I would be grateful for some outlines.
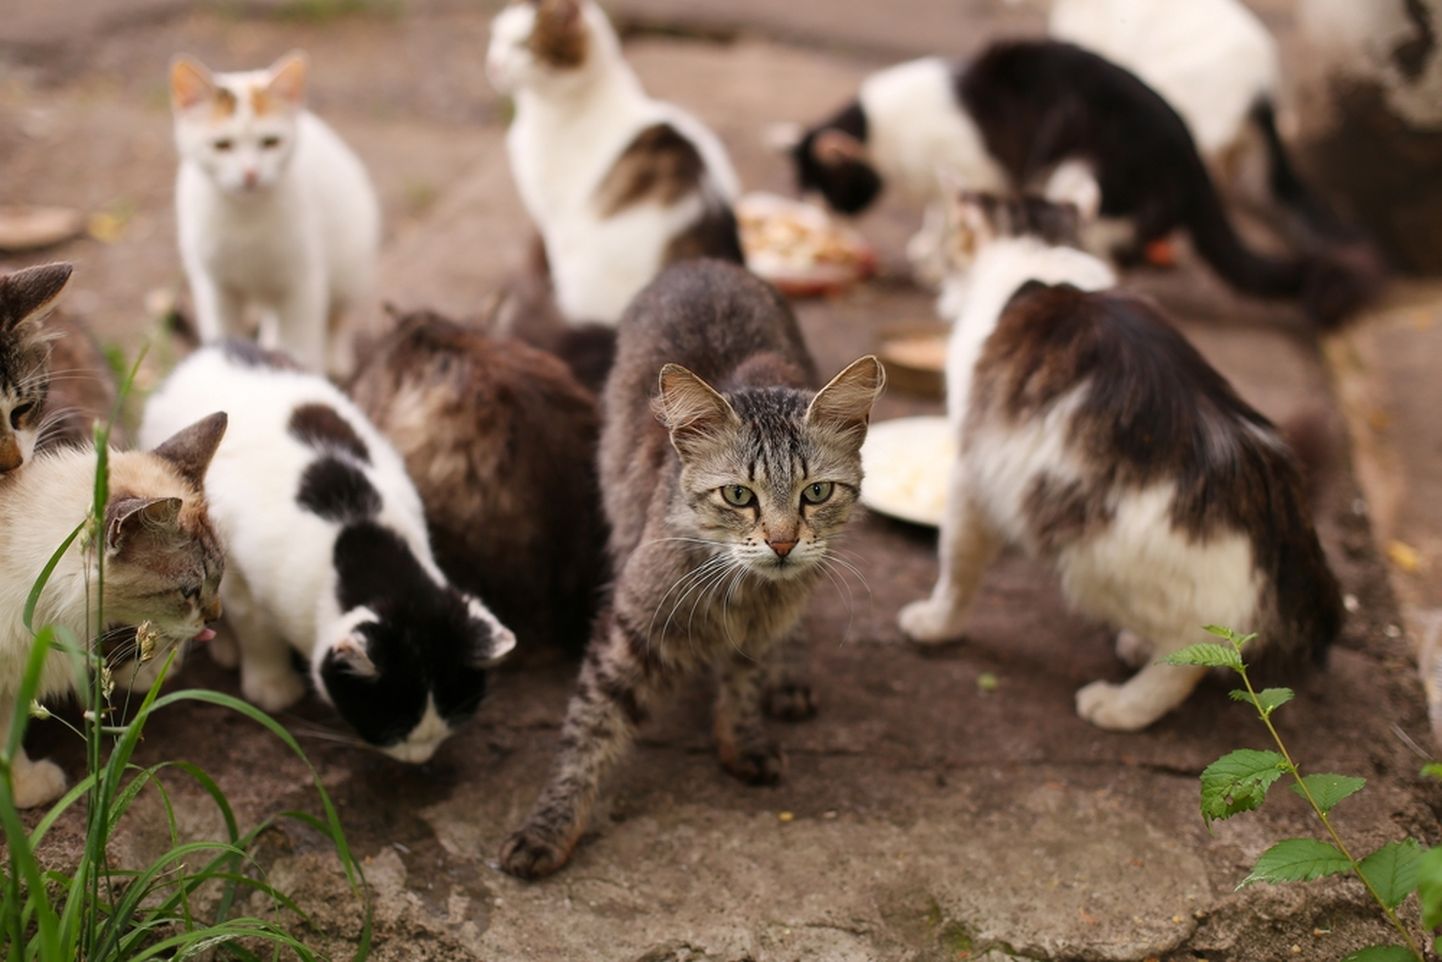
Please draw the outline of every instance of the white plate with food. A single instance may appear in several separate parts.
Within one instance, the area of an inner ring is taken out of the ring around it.
[[[946,418],[938,416],[919,416],[872,423],[861,453],[865,475],[860,496],[861,502],[873,511],[918,525],[939,527],[945,514],[947,481],[957,452],[954,432]]]
[[[788,295],[797,297],[820,296],[839,292],[874,273],[876,262],[875,252],[858,233],[816,205],[764,192],[755,192],[742,197],[735,207],[747,267]]]

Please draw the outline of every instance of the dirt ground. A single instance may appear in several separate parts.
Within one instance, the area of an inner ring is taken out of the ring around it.
[[[965,645],[922,653],[898,637],[894,612],[929,589],[934,572],[934,535],[875,516],[856,524],[848,547],[865,579],[817,597],[810,620],[822,714],[782,732],[790,775],[779,789],[745,789],[720,772],[709,744],[706,691],[700,685],[646,728],[641,745],[609,785],[605,809],[568,870],[540,884],[520,884],[494,868],[495,850],[535,797],[549,763],[575,664],[541,651],[500,672],[479,718],[426,765],[412,768],[328,739],[334,721],[314,699],[287,717],[335,798],[375,896],[377,960],[587,960],[629,962],[836,960],[1333,960],[1386,935],[1353,884],[1233,890],[1258,854],[1281,836],[1312,831],[1300,799],[1280,791],[1264,811],[1206,829],[1198,813],[1198,772],[1232,747],[1265,747],[1262,730],[1214,684],[1146,734],[1105,734],[1075,717],[1073,691],[1095,678],[1124,679],[1106,630],[1065,613],[1052,580],[1022,557],[1006,556],[987,580]],[[19,15],[0,15],[0,200],[73,205],[96,215],[96,234],[54,251],[79,265],[66,302],[108,341],[134,351],[150,328],[146,294],[180,287],[171,197],[174,170],[164,66],[180,50],[225,68],[259,65],[298,45],[313,55],[314,105],[364,157],[382,194],[388,224],[380,287],[387,301],[472,314],[522,255],[528,232],[501,150],[505,112],[483,79],[485,29],[494,1],[243,0],[205,5],[168,0],[22,0]],[[1394,599],[1393,573],[1412,614],[1433,611],[1440,572],[1427,564],[1442,548],[1442,453],[1437,425],[1438,292],[1413,284],[1392,294],[1377,323],[1322,347],[1292,309],[1239,300],[1193,263],[1139,279],[1254,404],[1276,419],[1317,404],[1354,429],[1360,460],[1342,458],[1326,481],[1320,525],[1355,612],[1327,673],[1302,682],[1278,724],[1306,768],[1365,775],[1369,787],[1338,810],[1337,823],[1362,851],[1407,833],[1430,844],[1442,838],[1437,789],[1421,782],[1412,743],[1432,746],[1408,622]],[[1035,27],[1027,8],[979,2],[682,4],[676,0],[625,0],[612,7],[628,31],[628,55],[651,90],[691,107],[723,136],[748,187],[789,190],[788,171],[762,144],[767,121],[812,119],[842,101],[870,68],[911,53],[972,50],[997,30]],[[305,766],[252,724],[220,710],[183,708],[149,727],[140,760],[185,757],[214,774],[246,821],[314,803]],[[881,324],[931,318],[930,298],[903,281],[899,252],[912,220],[888,208],[861,225],[889,257],[883,279],[835,301],[799,304],[802,325],[824,371],[873,348]],[[290,826],[267,835],[259,862],[311,915],[310,938],[344,958],[360,922],[333,857],[311,832]],[[1414,571],[1390,572],[1372,534],[1374,501],[1385,505],[1382,541],[1405,540],[1423,551]],[[82,751],[62,728],[41,726],[33,744],[77,771]],[[187,663],[180,682],[238,693],[236,679],[199,656]],[[116,841],[117,858],[138,858],[164,840],[143,818]],[[197,796],[178,785],[188,833],[214,829]],[[939,412],[939,405],[892,393],[879,416]],[[62,851],[79,829],[69,820],[56,829]],[[1280,3],[1265,4],[1272,25],[1287,30]],[[1,270],[30,260],[0,257]]]

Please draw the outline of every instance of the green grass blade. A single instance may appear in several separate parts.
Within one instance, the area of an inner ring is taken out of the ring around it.
[[[58,564],[88,522],[88,520],[78,524],[50,556],[30,590],[23,610],[22,621],[26,628],[33,633],[35,629],[33,623],[34,613],[44,589]]]

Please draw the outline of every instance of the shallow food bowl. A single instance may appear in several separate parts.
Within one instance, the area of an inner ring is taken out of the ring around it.
[[[939,322],[917,322],[886,325],[880,329],[877,353],[886,368],[888,387],[909,394],[929,398],[942,398],[945,394],[945,359],[950,326]]]
[[[874,423],[870,428],[861,453],[865,477],[860,494],[860,501],[873,511],[918,525],[939,527],[945,514],[947,482],[956,453],[956,442],[953,430],[945,417],[925,416],[903,418]]]
[[[735,206],[747,267],[789,297],[821,297],[840,293],[875,273],[877,261],[874,249],[853,229],[840,222],[819,206],[759,191],[742,197]]]

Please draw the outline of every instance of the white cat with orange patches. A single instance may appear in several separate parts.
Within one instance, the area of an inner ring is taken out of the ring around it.
[[[194,301],[200,337],[206,342],[247,333],[246,312],[258,312],[262,346],[283,349],[307,367],[342,375],[350,370],[355,322],[370,307],[380,231],[379,203],[362,163],[331,128],[303,107],[308,62],[302,53],[290,53],[266,70],[215,74],[193,59],[178,57],[171,67],[171,95],[180,161],[176,199],[181,254]]]

